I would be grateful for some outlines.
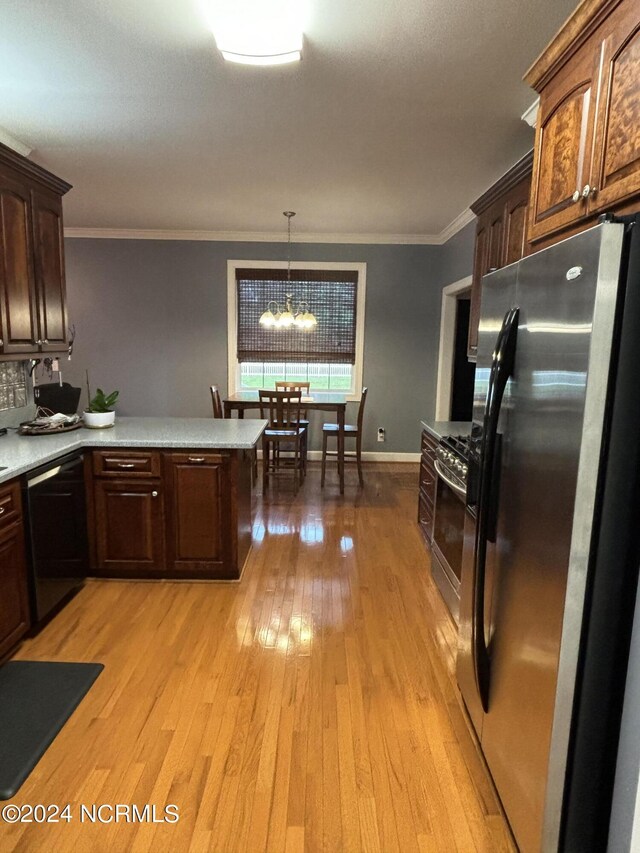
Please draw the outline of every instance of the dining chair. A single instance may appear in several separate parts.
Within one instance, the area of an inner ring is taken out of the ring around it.
[[[260,414],[261,418],[268,420],[268,426],[265,430],[262,437],[263,467],[263,484],[266,489],[270,476],[282,473],[286,470],[293,470],[294,489],[296,493],[305,473],[302,451],[306,437],[306,429],[300,424],[301,416],[301,392],[280,391],[259,389]],[[293,456],[284,456],[283,452],[293,453]]]
[[[212,400],[213,412],[213,416],[215,419],[219,419],[223,418],[223,411],[220,393],[219,386],[215,385],[211,385],[210,389]]]
[[[224,419],[223,408],[220,393],[219,386],[211,384],[210,389],[212,401],[214,419]],[[251,471],[251,483],[253,488],[257,480],[258,474],[257,451],[255,447],[247,451],[250,459]]]
[[[309,396],[310,390],[310,381],[275,381],[275,388],[279,391],[298,392],[303,396]],[[306,408],[302,405],[300,413],[300,426],[305,428],[305,432],[303,448],[303,461],[305,472],[307,468],[307,455],[309,428],[309,422]]]
[[[368,388],[363,388],[358,410],[357,425],[345,425],[344,430],[345,444],[347,439],[356,439],[356,451],[344,451],[344,461],[356,462],[360,486],[364,486],[361,455],[362,445],[362,432],[364,411]],[[337,443],[339,428],[337,424],[325,424],[323,426],[321,484],[323,488],[325,481],[326,460],[328,456],[338,456],[338,450],[327,450],[328,438],[334,437]]]

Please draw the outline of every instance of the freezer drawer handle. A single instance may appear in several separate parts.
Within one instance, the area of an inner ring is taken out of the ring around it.
[[[489,710],[490,662],[485,637],[484,614],[486,556],[488,541],[495,541],[498,509],[498,493],[500,474],[501,441],[498,432],[499,417],[505,388],[514,371],[519,313],[519,308],[512,308],[506,313],[494,350],[484,415],[481,451],[480,494],[478,506],[478,519],[475,542],[475,578],[472,627],[474,672],[480,701],[485,712]]]

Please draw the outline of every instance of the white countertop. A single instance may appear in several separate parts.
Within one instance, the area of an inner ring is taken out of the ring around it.
[[[6,436],[0,436],[0,466],[6,466],[6,470],[0,471],[0,484],[67,453],[83,448],[136,447],[212,449],[251,449],[259,439],[267,423],[263,420],[253,419],[175,418],[131,418],[117,417],[114,427],[105,429],[90,429],[84,428],[60,434],[29,436],[21,436],[11,429]]]

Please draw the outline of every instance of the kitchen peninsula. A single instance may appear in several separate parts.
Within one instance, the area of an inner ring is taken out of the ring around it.
[[[172,418],[119,418],[114,428],[103,430],[80,429],[53,435],[28,437],[12,433],[1,439],[0,448],[0,589],[4,605],[0,614],[0,657],[12,649],[39,615],[34,597],[35,574],[26,555],[45,540],[68,542],[47,563],[45,584],[57,583],[68,574],[76,538],[88,538],[89,564],[81,566],[81,577],[239,580],[251,545],[251,453],[266,426],[264,420],[231,420]],[[75,494],[64,473],[71,462],[80,475]],[[35,496],[35,485],[46,488]]]

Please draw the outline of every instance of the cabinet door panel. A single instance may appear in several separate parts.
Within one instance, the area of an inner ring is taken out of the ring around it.
[[[30,215],[30,194],[27,188],[7,174],[0,172],[0,216],[1,220],[0,243],[1,268],[0,272],[2,336],[4,353],[34,352],[37,334],[36,305],[36,289],[33,265],[33,254]]]
[[[96,532],[97,566],[102,574],[119,574],[152,572],[156,573],[164,569],[163,536],[163,506],[159,483],[134,481],[94,480]]]
[[[567,95],[541,124],[539,135],[539,166],[536,184],[534,216],[531,228],[533,238],[579,219],[587,213],[581,194],[578,201],[574,201],[574,192],[580,193],[587,180],[585,169],[585,154],[591,114],[590,108],[592,89],[590,83],[584,83]]]
[[[597,128],[592,184],[596,189],[590,206],[593,211],[609,209],[616,203],[627,200],[640,193],[640,24],[635,20],[635,28],[630,33],[627,27],[611,35],[604,44],[603,72]]]
[[[200,574],[212,577],[230,577],[236,574],[231,564],[231,498],[229,478],[229,459],[218,454],[165,454],[165,474],[170,502],[168,509],[168,562],[171,569],[192,576]]]
[[[508,265],[521,259],[526,253],[527,246],[526,241],[526,235],[528,211],[528,204],[530,189],[530,177],[521,182],[510,192],[506,202],[505,211],[505,224],[504,237],[505,247],[504,264]]]
[[[34,242],[36,249],[36,276],[39,305],[39,334],[42,351],[59,351],[66,348],[67,335],[66,292],[64,274],[62,207],[60,198],[52,193],[41,191],[33,191],[33,200]]]
[[[13,648],[29,628],[27,585],[27,572],[23,525],[18,523],[0,531],[0,657]]]
[[[481,306],[481,280],[488,267],[490,240],[490,234],[488,224],[482,216],[478,221],[474,253],[470,316],[467,354],[471,358],[475,358],[477,354],[478,330]]]

